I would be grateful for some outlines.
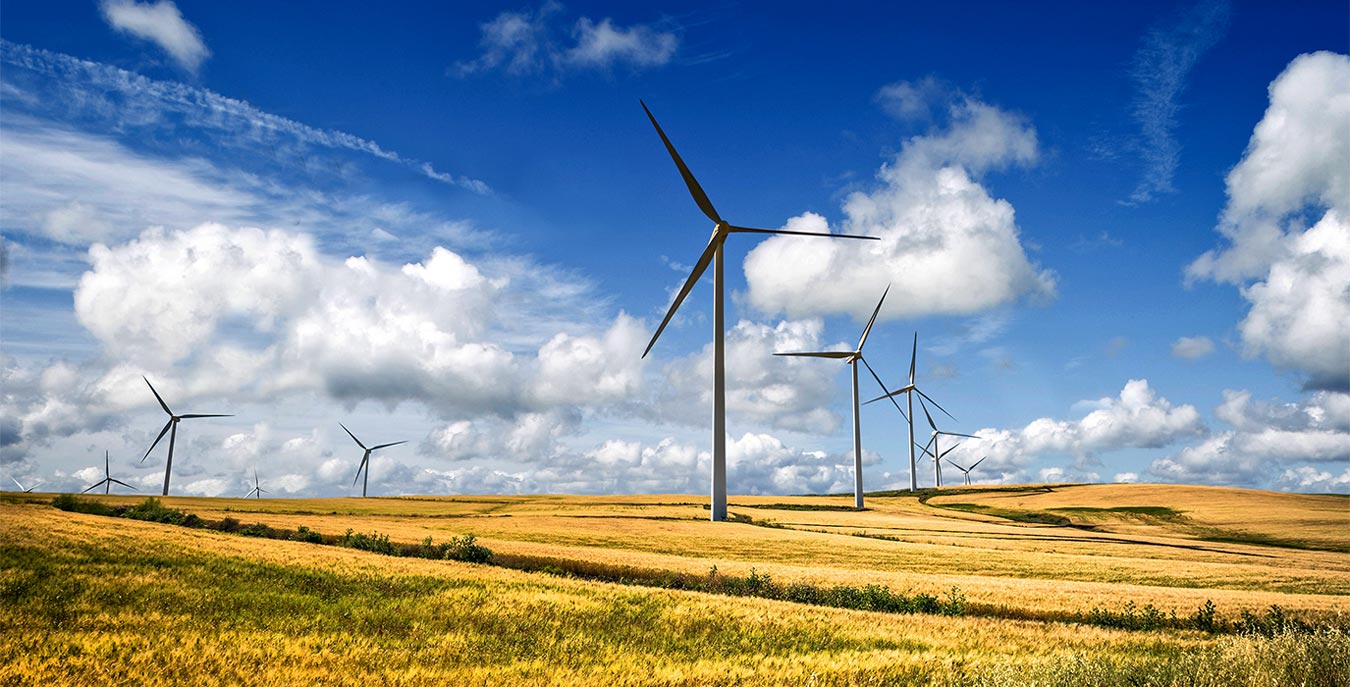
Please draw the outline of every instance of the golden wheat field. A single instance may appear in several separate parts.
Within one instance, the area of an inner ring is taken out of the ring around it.
[[[1350,675],[1350,498],[1160,485],[1043,486],[874,495],[863,512],[851,508],[851,497],[732,497],[730,522],[708,523],[704,499],[688,496],[501,496],[286,500],[163,498],[163,505],[233,529],[255,524],[273,538],[61,510],[45,495],[13,495],[0,502],[1,684],[398,684],[647,684],[1222,685],[1347,684]],[[472,534],[492,552],[489,564],[402,557],[332,544],[348,533],[371,535],[408,550]],[[869,588],[929,602],[889,613],[863,602],[815,601]],[[1203,631],[1193,617],[1209,602],[1221,631]],[[145,497],[99,496],[102,504],[132,506]],[[330,545],[292,540],[306,530]],[[1256,634],[1251,619],[1278,619]]]

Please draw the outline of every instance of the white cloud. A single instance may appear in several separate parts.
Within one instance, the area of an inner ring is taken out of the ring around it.
[[[901,81],[883,86],[876,94],[875,101],[886,112],[897,119],[903,121],[922,120],[929,117],[935,105],[946,99],[953,91],[931,75],[917,81]]]
[[[563,5],[549,0],[534,11],[504,12],[481,26],[480,55],[473,60],[454,63],[451,71],[461,77],[497,71],[518,77],[544,75],[559,81],[565,72],[588,69],[606,71],[618,66],[626,66],[634,70],[663,66],[670,62],[678,48],[679,40],[675,33],[642,24],[618,26],[609,18],[596,21],[588,17],[579,18],[565,39],[562,21]]]
[[[1134,472],[1122,472],[1114,475],[1112,481],[1116,483],[1135,483],[1139,482],[1139,475]]]
[[[1196,337],[1181,337],[1172,344],[1171,351],[1172,356],[1180,359],[1193,361],[1206,357],[1214,351],[1214,344],[1208,337],[1198,336]]]
[[[1234,429],[1214,434],[1198,445],[1186,447],[1174,455],[1155,460],[1149,470],[1154,476],[1171,481],[1237,484],[1269,484],[1278,470],[1300,472],[1306,463],[1336,466],[1350,461],[1350,395],[1334,392],[1319,392],[1298,403],[1283,403],[1272,401],[1252,401],[1250,391],[1225,390],[1223,402],[1216,408],[1215,416]]]
[[[306,145],[372,156],[398,164],[434,180],[461,187],[479,194],[491,192],[484,181],[437,171],[428,163],[405,157],[370,140],[342,131],[319,129],[260,110],[246,102],[224,96],[212,91],[176,82],[154,80],[126,70],[0,39],[0,63],[7,65],[3,81],[15,89],[14,81],[29,82],[41,97],[37,102],[49,112],[60,111],[69,119],[93,118],[108,128],[133,132],[166,126],[171,120],[201,135],[212,135],[223,148],[258,147],[269,149],[273,158],[294,147],[296,157],[302,159]],[[15,112],[8,112],[4,124],[8,143]],[[12,111],[22,101],[7,101]]]
[[[1129,199],[1133,202],[1148,202],[1160,194],[1174,192],[1173,179],[1179,162],[1181,145],[1175,139],[1180,97],[1185,90],[1190,73],[1201,56],[1219,40],[1227,29],[1230,9],[1227,0],[1203,0],[1185,11],[1170,25],[1149,30],[1135,56],[1131,74],[1137,88],[1132,113],[1141,130],[1142,140],[1135,146],[1144,161],[1144,175]]]
[[[610,19],[606,18],[597,23],[583,16],[577,22],[575,29],[577,45],[566,52],[565,59],[569,64],[603,69],[619,64],[627,64],[635,68],[660,66],[670,62],[678,46],[678,38],[672,33],[657,31],[648,26],[638,25],[626,28],[614,26]]]
[[[175,3],[170,0],[159,0],[153,3],[140,3],[133,0],[102,0],[101,9],[105,19],[114,29],[154,43],[166,52],[185,70],[195,73],[201,64],[210,54],[196,27],[185,21]]]
[[[951,107],[951,123],[946,130],[908,140],[896,158],[877,173],[882,186],[869,193],[853,192],[844,203],[845,220],[839,231],[881,237],[880,242],[777,236],[763,241],[750,252],[744,263],[751,304],[766,312],[785,312],[790,318],[845,312],[865,321],[875,304],[873,295],[890,282],[893,287],[881,317],[888,318],[943,313],[972,313],[1007,303],[1021,296],[1050,297],[1054,294],[1054,275],[1033,265],[1025,256],[1010,203],[992,198],[974,177],[991,169],[1035,163],[1037,156],[1036,132],[1020,118],[969,98]],[[825,218],[809,212],[788,220],[786,228],[818,232],[830,230]]]
[[[1301,466],[1297,468],[1285,470],[1276,483],[1278,487],[1288,491],[1345,493],[1350,492],[1350,466],[1338,475],[1308,466]]]
[[[1239,329],[1247,356],[1263,355],[1275,365],[1305,373],[1309,387],[1350,391],[1350,331],[1343,324],[1350,320],[1350,298],[1346,296],[1350,278],[1350,57],[1325,52],[1298,56],[1270,86],[1270,106],[1255,129],[1242,160],[1227,176],[1228,200],[1217,229],[1228,241],[1226,248],[1207,252],[1187,267],[1187,280],[1208,279],[1237,285],[1251,306]]]
[[[1124,448],[1161,448],[1185,439],[1205,435],[1206,429],[1198,412],[1192,405],[1175,405],[1155,392],[1146,380],[1129,380],[1118,396],[1080,402],[1076,407],[1091,408],[1089,412],[1079,420],[1035,419],[1021,429],[983,429],[973,432],[978,438],[965,440],[952,456],[958,461],[988,455],[990,459],[981,467],[996,472],[1002,471],[1005,480],[1022,478],[1024,471],[1035,461],[1045,457],[1066,454],[1074,458],[1077,467],[1096,463],[1100,454]],[[1088,474],[1077,469],[1058,468],[1059,473],[1040,475],[1043,481],[1072,478],[1085,480]]]

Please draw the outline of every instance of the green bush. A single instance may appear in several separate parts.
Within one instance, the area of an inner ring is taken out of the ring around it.
[[[353,529],[349,529],[338,542],[340,546],[387,555],[398,555],[398,551],[386,535],[374,533],[368,535],[363,533],[354,533]]]
[[[120,516],[133,519],[189,527],[202,527],[202,521],[197,515],[187,513],[181,510],[165,507],[157,498],[147,497],[144,501],[126,510]]]
[[[290,540],[299,541],[316,544],[323,544],[324,540],[321,534],[303,525],[298,527],[297,531],[289,536]]]
[[[262,523],[255,523],[239,529],[239,533],[244,536],[269,538],[273,538],[273,531],[266,525]]]
[[[61,494],[53,499],[52,506],[64,511],[106,516],[116,515],[115,509],[97,500],[80,498],[70,494]]]

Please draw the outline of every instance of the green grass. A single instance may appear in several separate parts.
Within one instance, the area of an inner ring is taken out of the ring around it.
[[[1011,521],[1060,526],[1070,526],[1072,522],[1068,517],[1037,511],[1025,511],[992,507],[980,504],[966,503],[953,503],[933,504],[928,505],[946,509],[975,513],[1003,518]]]
[[[1184,517],[1182,512],[1171,508],[1158,506],[1120,506],[1111,508],[1089,507],[1068,507],[1050,508],[1049,511],[1076,514],[1092,514],[1115,513],[1141,515],[1149,516],[1155,518],[1172,521],[1181,521]]]

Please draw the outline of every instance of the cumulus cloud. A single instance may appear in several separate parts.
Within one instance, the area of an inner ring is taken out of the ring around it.
[[[1214,349],[1214,344],[1208,337],[1199,336],[1195,337],[1181,337],[1172,343],[1171,350],[1172,356],[1180,359],[1192,361],[1201,359],[1212,353]]]
[[[848,241],[776,236],[757,244],[744,261],[749,303],[766,312],[781,312],[797,317],[846,312],[863,321],[875,305],[872,294],[892,282],[892,292],[881,315],[886,318],[945,313],[970,313],[996,307],[1023,296],[1049,298],[1055,293],[1054,275],[1031,264],[1023,249],[1011,204],[992,198],[976,177],[990,170],[1035,163],[1038,155],[1036,132],[1019,117],[967,97],[951,107],[948,128],[908,139],[895,159],[880,169],[877,189],[851,194],[844,203],[845,219],[837,230],[880,237],[880,241]],[[787,229],[821,232],[831,230],[825,218],[808,212],[787,221]]]
[[[1350,331],[1343,324],[1350,320],[1350,166],[1350,57],[1326,52],[1298,56],[1270,86],[1270,106],[1255,129],[1244,156],[1227,177],[1228,201],[1217,228],[1227,241],[1226,247],[1205,253],[1187,267],[1187,281],[1206,279],[1237,285],[1250,308],[1239,328],[1246,356],[1264,355],[1273,364],[1305,374],[1308,388],[1350,390]]]
[[[195,73],[203,62],[210,54],[196,27],[186,21],[172,0],[159,0],[153,3],[141,3],[134,0],[103,0],[101,7],[104,18],[112,28],[155,44],[172,57],[184,70]]]
[[[1201,56],[1221,39],[1227,28],[1230,11],[1228,0],[1205,0],[1188,8],[1170,23],[1150,29],[1135,55],[1131,75],[1137,89],[1131,113],[1140,128],[1141,139],[1136,147],[1144,164],[1144,174],[1130,198],[1133,203],[1148,202],[1158,195],[1174,192],[1173,180],[1179,162],[1181,145],[1175,139],[1180,101],[1190,74]]]
[[[1216,408],[1215,417],[1233,428],[1213,435],[1199,444],[1186,447],[1177,453],[1154,461],[1149,470],[1151,474],[1168,481],[1238,484],[1284,484],[1294,475],[1319,474],[1329,467],[1337,468],[1350,461],[1350,395],[1336,392],[1319,392],[1300,402],[1253,401],[1250,391],[1224,390],[1224,401]],[[1320,464],[1323,468],[1314,468],[1307,463]]]
[[[678,48],[679,40],[675,33],[642,24],[621,26],[606,18],[596,21],[588,17],[579,17],[568,31],[563,20],[563,6],[555,2],[546,2],[534,11],[503,12],[480,26],[480,55],[472,60],[454,63],[450,71],[461,77],[499,71],[512,76],[549,76],[558,81],[565,72],[584,70],[606,71],[622,65],[637,70],[662,66],[670,62]]]
[[[1025,477],[1024,472],[1038,459],[1066,454],[1075,460],[1075,468],[1059,468],[1058,477],[1087,480],[1088,474],[1081,467],[1099,462],[1099,454],[1123,448],[1162,448],[1183,440],[1205,435],[1206,429],[1196,407],[1187,404],[1175,405],[1152,389],[1147,380],[1128,380],[1118,396],[1082,402],[1076,406],[1092,410],[1079,420],[1061,420],[1047,417],[1034,420],[1021,429],[981,429],[975,432],[978,438],[965,440],[952,456],[957,460],[990,456],[981,470],[1002,474],[1002,481]],[[1041,474],[1042,481],[1056,481]]]

